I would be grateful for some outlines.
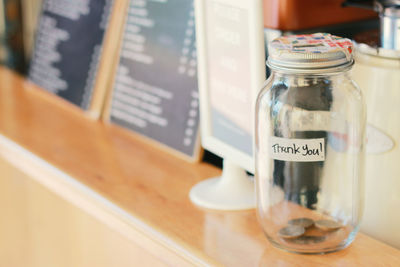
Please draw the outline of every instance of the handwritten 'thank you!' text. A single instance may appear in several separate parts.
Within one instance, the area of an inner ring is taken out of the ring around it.
[[[324,138],[310,139],[295,139],[283,138],[271,136],[269,142],[269,151],[270,157],[277,160],[290,161],[306,162],[325,161],[325,154],[324,150],[325,140]]]

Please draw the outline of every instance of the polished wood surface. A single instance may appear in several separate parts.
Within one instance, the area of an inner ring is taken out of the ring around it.
[[[218,212],[201,210],[193,205],[188,198],[188,193],[191,187],[200,180],[221,174],[220,170],[205,163],[189,163],[143,142],[118,128],[88,119],[81,111],[34,86],[6,69],[0,69],[0,135],[24,148],[96,193],[129,215],[128,219],[120,212],[116,211],[114,216],[124,218],[132,225],[139,225],[143,236],[150,235],[153,242],[169,247],[173,247],[177,257],[185,257],[195,264],[203,264],[233,266],[400,266],[400,251],[360,233],[354,242],[348,249],[330,254],[309,256],[293,254],[272,247],[265,238],[257,222],[254,211],[228,212]],[[22,168],[25,163],[16,161]],[[78,207],[80,202],[74,201]]]
[[[125,236],[111,230],[105,225],[44,186],[34,180],[28,175],[0,158],[0,208],[2,212],[2,217],[0,221],[0,266],[9,267],[88,267],[93,266],[97,267],[124,266],[167,266],[163,260],[130,240]]]

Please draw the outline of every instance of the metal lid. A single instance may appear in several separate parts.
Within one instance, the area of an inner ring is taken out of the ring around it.
[[[350,67],[353,63],[353,58],[352,54],[353,48],[353,43],[348,39],[325,33],[314,33],[316,34],[297,35],[283,36],[276,39],[269,43],[268,48],[269,57],[268,58],[267,65],[273,69],[279,69],[300,72],[317,72],[332,71],[332,68],[337,68],[341,69]]]

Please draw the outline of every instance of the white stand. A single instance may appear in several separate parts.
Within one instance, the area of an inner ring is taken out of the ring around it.
[[[253,182],[248,177],[245,171],[235,164],[227,160],[223,160],[223,171],[221,177],[211,178],[196,184],[191,190],[189,196],[192,202],[197,205],[204,208],[219,210],[242,210],[255,208],[255,188]]]

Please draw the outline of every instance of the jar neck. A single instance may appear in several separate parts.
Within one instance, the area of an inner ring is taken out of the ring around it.
[[[277,81],[283,82],[300,87],[312,86],[313,85],[320,84],[321,82],[332,81],[332,80],[339,81],[343,79],[349,79],[349,70],[337,73],[331,74],[308,74],[294,73],[290,73],[290,74],[272,70],[271,73],[271,78]]]

